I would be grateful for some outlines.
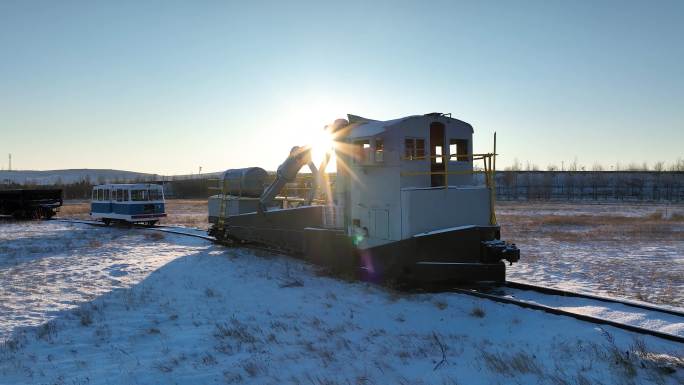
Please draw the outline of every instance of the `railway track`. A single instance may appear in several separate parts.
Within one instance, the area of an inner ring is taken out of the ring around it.
[[[569,291],[547,287],[512,281],[501,285],[493,286],[478,286],[466,288],[451,288],[449,291],[491,300],[497,302],[515,305],[524,308],[538,310],[557,315],[566,316],[600,325],[605,325],[641,334],[653,336],[675,342],[684,343],[684,335],[680,334],[684,326],[684,312],[643,303]],[[668,331],[679,329],[679,334]]]
[[[569,291],[548,287],[513,281],[508,281],[502,285],[490,286],[477,286],[465,288],[441,287],[439,291],[448,291],[518,306],[524,308],[543,311],[552,314],[566,316],[600,325],[605,325],[645,335],[653,336],[675,342],[684,343],[684,335],[668,332],[668,328],[684,329],[684,312],[644,303]],[[156,226],[152,227],[136,226],[134,227],[149,231],[156,231],[194,237],[214,242],[215,238],[205,234],[199,229],[171,226]],[[105,226],[102,222],[61,218],[53,218],[57,221],[85,224],[95,226]]]
[[[550,287],[542,286],[521,282],[508,280],[505,285],[510,288],[524,290],[529,290],[564,297],[584,298],[609,303],[616,303],[636,308],[668,314],[680,317],[684,317],[684,311],[662,307],[647,303],[609,297],[604,297],[587,293],[574,292]]]
[[[213,242],[217,240],[213,237],[208,235],[201,229],[181,227],[177,226],[165,226],[161,225],[150,227],[138,225],[134,225],[133,227],[139,229],[151,231],[155,231],[168,233],[182,235],[204,239]],[[103,223],[98,221],[88,220],[83,220],[63,218],[54,218],[51,220],[70,223],[77,223],[91,225],[91,226],[108,227]]]

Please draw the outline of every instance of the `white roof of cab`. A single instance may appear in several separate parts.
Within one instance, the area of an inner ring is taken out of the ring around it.
[[[410,116],[386,121],[381,121],[356,117],[358,119],[363,121],[356,123],[352,123],[352,127],[350,131],[346,136],[346,138],[358,138],[375,136],[388,130],[392,126],[412,118],[420,116],[419,115]],[[354,119],[350,119],[351,122]]]
[[[162,188],[162,185],[153,183],[139,183],[137,184],[104,184],[93,186],[93,188],[141,188],[143,189],[153,187],[157,187]]]
[[[437,113],[430,113],[432,114],[418,115],[413,115],[396,119],[384,121],[373,120],[353,115],[348,115],[350,124],[349,126],[350,130],[344,137],[350,139],[370,137],[381,134],[394,126],[402,123],[408,120],[416,118],[432,119],[436,116],[442,117],[446,117],[452,121],[460,122],[469,125],[472,133],[472,125],[454,118]]]

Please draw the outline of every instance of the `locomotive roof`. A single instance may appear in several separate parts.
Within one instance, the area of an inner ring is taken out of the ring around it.
[[[418,119],[422,118],[427,120],[440,118],[469,125],[472,132],[472,126],[466,122],[453,118],[446,114],[440,113],[429,113],[422,115],[413,115],[392,120],[382,121],[365,118],[359,116],[348,114],[349,128],[349,133],[344,137],[351,138],[359,138],[372,136],[380,134],[391,129],[392,127],[412,119]]]
[[[133,184],[129,183],[127,184],[102,184],[93,186],[93,188],[112,187],[116,187],[137,188],[148,188],[151,186],[157,186],[162,187],[162,185],[155,183],[137,183]]]

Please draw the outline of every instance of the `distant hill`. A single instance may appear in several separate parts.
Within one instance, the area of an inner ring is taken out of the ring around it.
[[[88,181],[92,184],[111,183],[124,183],[144,181],[169,181],[188,180],[210,178],[218,178],[223,172],[204,173],[200,174],[166,175],[136,172],[123,170],[105,169],[63,169],[61,170],[47,170],[43,171],[29,170],[16,170],[10,171],[4,170],[0,170],[0,185],[5,184],[14,183],[23,185],[27,184],[40,185],[69,184],[75,183],[83,181]]]
[[[93,183],[125,182],[142,181],[150,181],[159,180],[163,178],[170,179],[166,177],[156,174],[142,173],[122,170],[102,169],[67,169],[65,170],[52,170],[40,171],[26,170],[8,171],[6,170],[0,171],[0,183],[7,183],[11,182],[21,184],[51,185],[58,183],[67,184],[87,180]]]

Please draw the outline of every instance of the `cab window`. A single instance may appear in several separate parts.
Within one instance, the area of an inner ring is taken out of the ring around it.
[[[405,140],[405,149],[404,158],[407,160],[420,160],[425,159],[425,138],[414,138],[406,137]]]
[[[450,161],[468,161],[468,140],[464,139],[450,139],[449,154]]]
[[[370,151],[371,147],[370,144],[370,140],[366,139],[364,140],[358,140],[354,141],[354,161],[359,164],[366,163],[370,158]]]
[[[375,140],[375,152],[374,161],[377,162],[383,162],[384,160],[384,144],[383,139],[379,138]]]

